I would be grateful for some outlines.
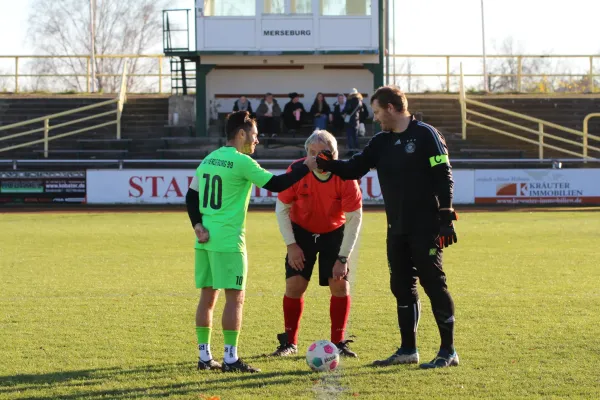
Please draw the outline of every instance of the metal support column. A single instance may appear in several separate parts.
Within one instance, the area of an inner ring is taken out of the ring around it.
[[[200,61],[199,56],[196,60],[196,137],[204,137],[208,136],[208,122],[207,103],[208,105],[206,78],[208,74],[215,66],[210,64],[201,64]]]

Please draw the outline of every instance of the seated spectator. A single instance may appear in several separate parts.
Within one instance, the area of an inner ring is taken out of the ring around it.
[[[248,111],[252,117],[253,113],[252,108],[250,101],[246,98],[248,97],[242,95],[239,99],[235,101],[233,109],[234,113],[236,111]]]
[[[299,94],[295,92],[289,94],[290,100],[285,106],[283,112],[283,121],[289,133],[295,134],[300,128],[302,124],[302,119],[305,117],[306,111],[303,105],[299,100],[300,100]]]
[[[314,128],[321,130],[326,130],[328,121],[331,112],[330,108],[323,95],[320,91],[316,96],[314,101],[311,107],[310,113],[314,119]]]
[[[345,125],[343,115],[343,111],[345,107],[346,103],[346,96],[341,93],[337,95],[337,100],[334,104],[333,114],[332,112],[329,116],[330,123],[332,121],[334,135],[339,136],[344,132]]]
[[[351,156],[358,151],[358,133],[360,121],[360,111],[363,105],[363,98],[356,88],[353,88],[342,112],[345,119],[347,139],[348,156]]]
[[[259,136],[269,136],[274,137],[278,135],[280,126],[280,119],[282,112],[280,107],[276,99],[274,99],[272,93],[266,93],[265,97],[262,100],[256,111],[258,122]]]

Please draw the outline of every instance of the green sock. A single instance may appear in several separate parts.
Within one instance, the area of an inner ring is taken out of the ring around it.
[[[223,330],[224,342],[225,345],[234,346],[238,347],[236,346],[238,345],[239,331],[231,330]]]
[[[198,344],[210,344],[211,332],[211,328],[209,327],[198,327],[197,325],[196,329]]]

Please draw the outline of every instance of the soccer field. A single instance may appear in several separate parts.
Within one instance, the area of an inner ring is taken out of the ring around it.
[[[274,359],[262,356],[277,347],[276,334],[283,331],[282,303],[285,250],[273,212],[253,212],[248,215],[249,282],[240,343],[240,356],[264,372],[251,375],[196,371],[197,353],[194,318],[198,295],[193,278],[193,233],[185,212],[125,213],[0,214],[0,399],[117,399],[166,397],[192,399],[325,399],[366,398],[455,399],[508,398],[512,399],[593,398],[600,396],[600,255],[600,212],[461,212],[457,227],[459,242],[444,252],[445,267],[456,306],[456,344],[461,366],[442,370],[421,370],[416,366],[370,367],[372,360],[389,356],[399,345],[395,301],[388,288],[388,271],[385,254],[385,215],[380,212],[366,212],[358,249],[358,264],[353,265],[352,306],[348,334],[360,359],[344,359],[335,373],[312,373],[303,359],[307,346],[315,339],[329,339],[329,292],[313,279],[306,295],[298,357]],[[428,301],[420,287],[423,310],[417,343],[423,362],[433,358],[440,342]],[[213,354],[221,358],[223,338],[219,327],[224,298],[219,299],[212,339]]]

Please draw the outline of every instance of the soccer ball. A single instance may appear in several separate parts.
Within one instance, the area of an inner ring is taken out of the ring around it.
[[[320,340],[314,342],[310,345],[306,354],[306,361],[309,367],[314,371],[332,371],[336,369],[339,364],[339,350],[333,343],[327,340]]]

